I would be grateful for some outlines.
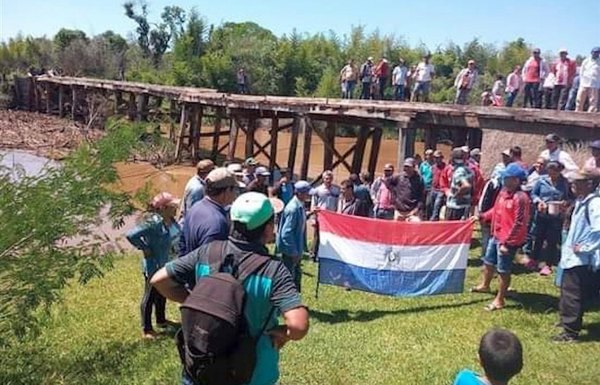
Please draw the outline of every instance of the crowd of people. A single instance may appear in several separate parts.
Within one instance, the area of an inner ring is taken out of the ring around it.
[[[600,103],[599,97],[600,83],[600,47],[596,47],[591,50],[591,54],[578,67],[575,60],[569,58],[567,49],[559,49],[559,59],[549,64],[541,56],[541,51],[537,48],[532,51],[532,56],[521,65],[517,65],[510,74],[496,74],[494,84],[481,94],[481,106],[501,106],[512,107],[520,93],[523,93],[523,107],[598,112]],[[401,57],[393,68],[387,58],[383,57],[375,64],[371,56],[358,68],[352,59],[340,70],[341,98],[351,99],[355,96],[355,88],[360,85],[360,99],[385,99],[387,87],[392,86],[393,101],[419,101],[428,102],[432,79],[435,75],[435,67],[430,63],[431,55],[427,53],[418,64],[410,66]],[[462,105],[468,104],[470,95],[479,78],[476,60],[468,60],[466,67],[459,72],[454,81],[456,92],[454,103]]]
[[[423,155],[404,159],[401,171],[388,163],[375,179],[368,173],[354,174],[337,184],[331,171],[322,172],[320,184],[314,187],[306,180],[298,180],[287,170],[269,170],[250,157],[243,163],[228,163],[218,167],[209,159],[198,161],[196,175],[189,180],[181,201],[164,191],[154,198],[136,226],[126,236],[134,246],[143,251],[143,275],[146,288],[141,303],[142,330],[145,338],[154,338],[156,334],[151,318],[153,307],[158,328],[172,323],[165,318],[165,299],[181,303],[187,312],[199,312],[191,319],[206,319],[219,303],[214,298],[232,288],[238,277],[243,283],[243,311],[247,333],[255,337],[256,363],[251,372],[252,384],[275,384],[278,376],[278,350],[289,341],[302,339],[308,333],[309,313],[301,301],[301,262],[307,246],[307,233],[311,227],[316,231],[313,245],[318,245],[318,221],[311,220],[322,210],[334,211],[342,214],[405,222],[470,220],[480,222],[483,266],[480,284],[470,289],[474,293],[489,293],[496,273],[500,284],[496,296],[484,309],[490,311],[502,310],[508,294],[517,251],[522,250],[525,256],[521,264],[543,276],[557,275],[561,277],[559,311],[561,333],[552,338],[557,342],[575,342],[580,332],[586,302],[600,295],[600,169],[600,140],[590,143],[591,156],[584,165],[578,165],[561,146],[561,140],[555,133],[545,136],[546,148],[531,166],[522,161],[522,148],[515,146],[498,154],[499,161],[488,176],[480,168],[482,153],[479,148],[455,147],[447,160],[440,150],[427,149]],[[506,382],[522,369],[522,349],[517,337],[504,330],[492,330],[482,338],[479,355],[487,379]],[[189,366],[190,344],[195,344],[195,356],[206,354],[215,340],[211,333],[219,333],[220,327],[207,326],[204,334],[196,334],[182,317],[181,355],[184,365],[183,384],[204,384],[201,369]],[[477,384],[483,380],[472,372],[464,371],[457,376],[456,384]],[[275,243],[275,258],[271,258],[266,245]],[[233,281],[219,276],[224,272],[235,277]],[[206,293],[218,281],[222,288]],[[277,315],[282,313],[284,324],[278,325]],[[178,258],[170,258],[174,247]]]

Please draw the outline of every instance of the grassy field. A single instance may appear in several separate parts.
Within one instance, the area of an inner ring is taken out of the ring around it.
[[[414,298],[392,298],[322,285],[318,300],[314,296],[316,266],[311,262],[305,261],[304,298],[310,308],[311,328],[309,335],[301,342],[291,343],[283,350],[281,366],[281,385],[316,385],[451,384],[456,372],[463,368],[479,369],[476,354],[479,338],[489,327],[498,326],[513,330],[522,340],[525,351],[525,370],[514,380],[513,385],[540,384],[575,385],[598,384],[600,376],[600,315],[597,311],[586,315],[581,344],[554,345],[547,340],[557,330],[552,326],[557,320],[556,309],[558,292],[549,279],[530,274],[516,275],[513,285],[520,294],[503,311],[490,313],[484,311],[483,306],[492,298],[487,295],[469,294]],[[128,256],[117,263],[116,268],[103,279],[95,280],[85,287],[75,286],[68,289],[65,300],[56,306],[38,338],[10,349],[0,347],[0,385],[32,384],[178,384],[180,368],[170,333],[155,341],[143,341],[140,337],[138,305],[142,290],[142,280],[137,256]],[[473,285],[479,276],[477,261],[473,258],[470,262],[466,287]],[[169,304],[170,319],[177,319],[178,311],[175,305]]]

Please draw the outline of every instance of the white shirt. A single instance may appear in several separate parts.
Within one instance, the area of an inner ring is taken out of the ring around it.
[[[394,69],[392,75],[392,84],[395,85],[406,85],[407,75],[408,70],[407,67],[398,65]]]
[[[580,87],[600,88],[600,58],[596,59],[592,59],[591,57],[587,57],[582,63],[580,70]]]
[[[554,152],[550,153],[551,152],[547,149],[541,152],[540,156],[549,161],[558,161],[564,166],[564,170],[562,172],[563,176],[568,177],[570,173],[579,169],[578,165],[574,161],[570,155],[570,154],[565,151],[561,149],[557,148]]]
[[[420,62],[417,67],[417,71],[416,80],[419,82],[426,82],[431,81],[432,77],[433,76],[431,75],[435,73],[434,66],[431,64],[427,64],[424,62]]]
[[[513,72],[509,74],[507,78],[507,82],[505,91],[508,92],[513,92],[520,89],[522,81],[521,76]]]

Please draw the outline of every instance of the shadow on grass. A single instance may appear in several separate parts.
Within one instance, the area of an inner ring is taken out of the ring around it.
[[[558,297],[549,294],[539,293],[517,292],[510,295],[510,298],[526,311],[530,313],[544,313],[553,312],[558,309]]]
[[[470,267],[480,267],[484,264],[483,263],[482,259],[478,258],[469,258],[467,261],[467,266]]]
[[[600,322],[597,322],[585,325],[584,324],[584,329],[587,329],[587,333],[582,335],[580,335],[579,340],[581,342],[596,342],[600,341]]]
[[[334,324],[354,321],[355,322],[367,322],[390,315],[414,314],[431,311],[456,308],[487,302],[487,298],[483,299],[473,300],[467,302],[444,304],[429,306],[423,306],[411,308],[394,310],[355,311],[351,312],[345,309],[335,310],[330,313],[327,313],[316,310],[310,310],[310,317],[316,319],[320,322]]]

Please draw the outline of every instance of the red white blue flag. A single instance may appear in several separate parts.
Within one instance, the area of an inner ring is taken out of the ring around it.
[[[472,223],[467,221],[439,222],[408,222],[388,221],[344,215],[321,210],[318,215],[320,234],[318,254],[319,262],[319,283],[341,286],[385,295],[404,296],[432,295],[463,292],[465,275],[472,232]]]

